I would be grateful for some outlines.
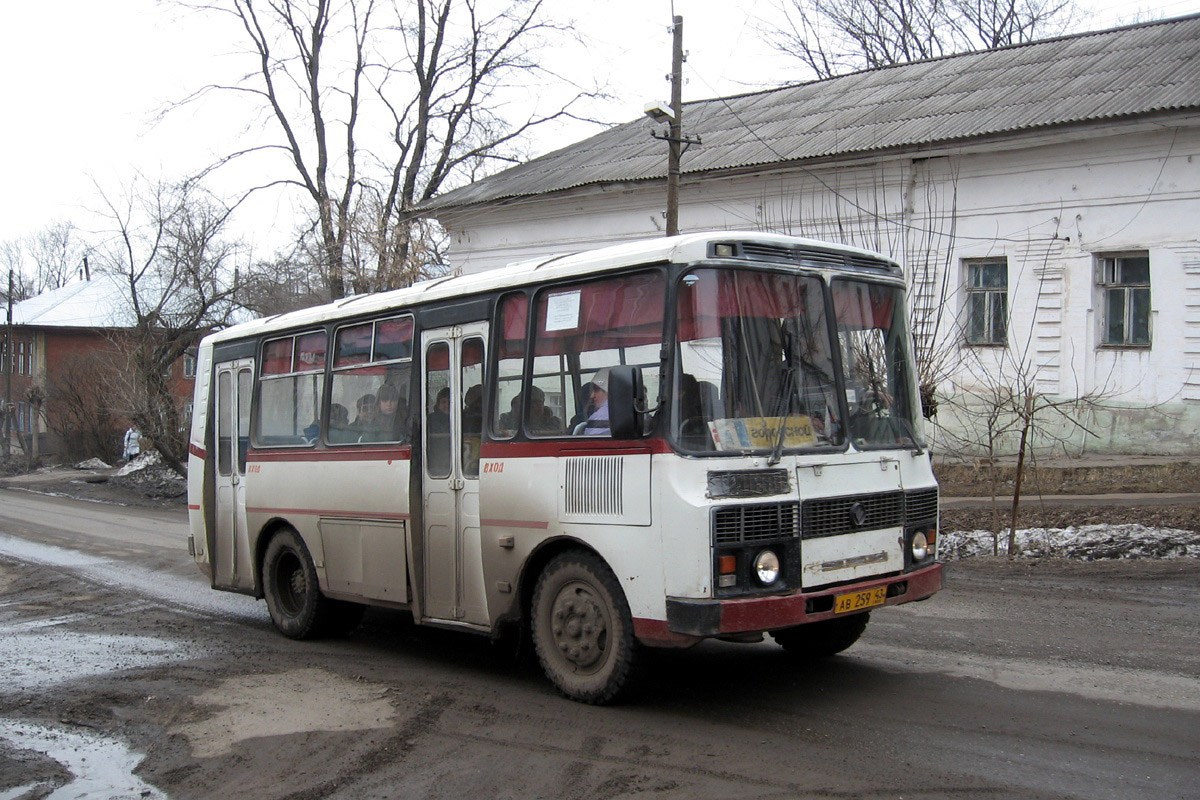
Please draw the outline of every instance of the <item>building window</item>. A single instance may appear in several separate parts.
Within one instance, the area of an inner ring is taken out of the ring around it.
[[[12,341],[13,360],[12,367],[13,374],[32,376],[34,367],[34,345],[33,341],[16,340]],[[8,371],[8,361],[4,349],[4,341],[0,337],[0,374]]]
[[[1103,345],[1145,347],[1151,345],[1150,330],[1151,297],[1150,292],[1150,262],[1148,253],[1144,252],[1106,254],[1097,257],[1098,283],[1102,296],[1102,334],[1101,341]]]
[[[1002,345],[1006,344],[1008,273],[1006,258],[965,261],[966,281],[966,340],[970,345]]]
[[[185,353],[183,363],[183,373],[185,379],[194,379],[196,376],[196,355],[193,353]]]

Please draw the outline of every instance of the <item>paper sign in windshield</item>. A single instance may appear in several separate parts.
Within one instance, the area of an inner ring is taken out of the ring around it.
[[[788,447],[814,446],[817,441],[811,418],[806,415],[796,415],[785,418],[775,417],[766,418],[761,417],[718,419],[708,423],[713,440],[719,450],[763,449],[773,448],[779,440],[781,424],[786,423],[783,438],[783,446]]]
[[[581,294],[580,290],[549,295],[547,300],[546,323],[545,331],[573,330],[579,327],[579,321]]]

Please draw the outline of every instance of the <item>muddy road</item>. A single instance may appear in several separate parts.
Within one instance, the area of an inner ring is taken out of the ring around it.
[[[956,798],[1196,798],[1200,774],[1200,562],[1191,561],[1100,563],[966,561],[950,565],[947,590],[927,602],[876,613],[862,641],[844,655],[819,664],[795,664],[774,644],[707,643],[689,651],[653,653],[637,701],[614,709],[586,707],[558,698],[536,668],[479,638],[416,628],[401,614],[374,611],[349,639],[296,644],[274,633],[261,602],[208,590],[186,555],[183,514],[105,506],[0,489],[0,800],[23,798],[538,798],[709,797]]]

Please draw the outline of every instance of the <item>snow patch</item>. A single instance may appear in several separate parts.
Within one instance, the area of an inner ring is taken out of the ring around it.
[[[1119,559],[1172,558],[1200,558],[1200,533],[1180,529],[1156,528],[1135,524],[1095,524],[1062,528],[1042,528],[1020,529],[1016,531],[1017,556],[1028,558],[1067,558],[1087,561]],[[944,560],[996,554],[1007,555],[1008,532],[1004,531],[997,536],[990,530],[940,532],[937,555]]]

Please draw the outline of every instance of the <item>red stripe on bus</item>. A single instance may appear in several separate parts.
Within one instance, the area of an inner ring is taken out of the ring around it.
[[[384,512],[356,510],[352,511],[343,510],[270,507],[246,507],[247,513],[258,513],[286,515],[290,514],[307,515],[360,519],[364,518],[371,519],[406,520],[411,518],[411,514],[398,512]]]
[[[383,448],[344,450],[325,449],[321,450],[298,449],[294,450],[249,450],[247,454],[247,462],[324,462],[383,461],[406,461],[411,459],[411,446]]]
[[[519,520],[495,519],[480,519],[481,525],[501,527],[524,528],[530,529],[543,530],[548,528],[549,523],[545,521]]]
[[[194,455],[201,459],[206,459],[206,453],[205,449],[192,443],[189,443],[188,450],[191,455]]]
[[[640,440],[625,442],[606,439],[598,440],[581,440],[570,440],[523,441],[519,442],[485,442],[481,447],[480,454],[481,458],[521,458],[583,456],[660,454],[672,452],[668,443],[661,439]]]
[[[188,507],[189,510],[197,510],[197,511],[201,509],[201,506],[197,504],[189,504]]]

